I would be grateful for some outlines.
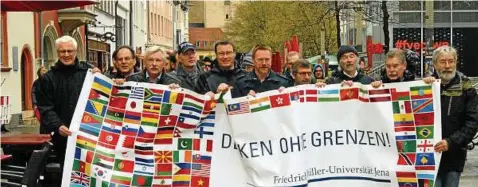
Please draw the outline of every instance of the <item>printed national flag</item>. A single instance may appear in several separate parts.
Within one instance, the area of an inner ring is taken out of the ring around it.
[[[178,121],[176,127],[176,128],[187,129],[195,129],[200,121],[200,118],[201,117],[188,114],[183,114],[183,113],[178,117]]]
[[[133,149],[134,147],[135,137],[133,136],[120,136],[118,142],[116,150],[117,148],[117,150],[126,149]]]
[[[192,151],[188,150],[184,150],[180,151],[173,151],[173,162],[176,163],[181,162],[185,162],[189,163],[192,162]]]
[[[424,140],[417,140],[417,152],[432,152],[433,154],[434,150],[434,146],[431,140],[427,139],[422,139]]]
[[[118,142],[120,134],[118,134],[102,130],[101,130],[99,138],[100,143],[101,142],[106,143],[110,145],[116,146]]]
[[[416,176],[417,176],[415,172],[409,172],[397,171],[396,174],[397,178],[416,178]]]
[[[74,171],[78,171],[89,175],[91,170],[91,165],[90,163],[86,163],[86,162],[74,159],[73,164],[72,170]]]
[[[157,103],[161,103],[163,94],[164,91],[162,90],[157,89],[145,88],[144,93],[144,100],[147,101]]]
[[[172,163],[167,163],[169,164],[156,164],[156,171],[155,175],[158,176],[172,176],[173,174],[172,172],[173,168]]]
[[[170,187],[172,184],[173,183],[172,176],[154,176],[153,179],[153,184],[152,182],[153,187]]]
[[[189,186],[189,185],[191,181],[191,176],[189,175],[174,175],[173,178],[173,186],[179,186],[177,187],[181,186],[181,187],[185,186]]]
[[[189,138],[180,138],[178,139],[177,140],[177,150],[192,150],[193,146],[193,140]]]
[[[105,105],[107,105],[109,100],[109,95],[100,91],[93,89],[91,89],[90,92],[88,99],[102,104]]]
[[[417,181],[418,182],[416,178],[397,178],[399,185],[399,187],[418,187]]]
[[[420,126],[416,128],[417,136],[418,139],[433,139],[434,126]]]
[[[412,131],[405,131],[397,132],[395,133],[396,137],[397,142],[398,141],[403,140],[411,140],[416,139],[416,135],[414,130]]]
[[[131,93],[129,97],[131,98],[129,99],[134,99],[143,100],[144,92],[144,87],[133,87],[131,91]]]
[[[233,104],[228,104],[227,107],[228,114],[231,115],[244,114],[249,113],[249,102],[245,101],[246,102],[242,102]]]
[[[413,100],[412,105],[413,111],[414,113],[418,113],[433,112],[433,99],[423,99],[419,100]]]
[[[183,104],[182,110],[185,110],[189,112],[195,112],[199,117],[202,113],[202,111],[204,107],[205,101],[195,96],[188,94],[186,94],[185,97]]]
[[[340,100],[339,94],[339,90],[337,89],[333,89],[335,90],[319,90],[319,96],[318,101],[321,102],[335,102]]]
[[[102,129],[107,131],[115,133],[120,134],[122,129],[122,122],[118,121],[111,120],[107,119],[105,119],[103,123]]]
[[[87,174],[79,172],[72,172],[71,179],[71,186],[75,186],[73,185],[78,184],[80,186],[90,186],[90,176]]]
[[[108,107],[106,118],[120,122],[122,122],[124,117],[124,109],[115,108],[111,107]]]
[[[397,164],[400,165],[415,165],[416,158],[416,154],[414,153],[399,153],[399,158]]]
[[[255,99],[249,102],[251,111],[252,113],[261,111],[265,110],[270,109],[270,102],[269,97],[264,97],[256,99]]]
[[[110,183],[110,187],[112,187],[112,184],[115,187],[123,187],[130,186],[131,180],[132,175],[130,173],[118,172],[113,172]]]
[[[140,124],[141,122],[141,112],[125,111],[124,118],[124,123],[136,124]]]
[[[106,187],[108,187],[110,179],[111,179],[111,171],[96,165],[92,165],[92,170],[91,168],[92,176],[92,186],[102,186],[102,187],[106,185]],[[94,184],[96,185],[93,185]]]
[[[218,100],[212,99],[210,100],[206,100],[204,104],[203,112],[202,113],[203,115],[207,115],[212,112],[213,112],[216,107],[216,106],[218,102]]]
[[[410,89],[412,101],[413,100],[417,99],[432,98],[432,90],[431,85],[427,85],[425,86],[411,87]]]
[[[184,95],[185,94],[181,93],[165,90],[164,92],[163,99],[163,103],[172,103],[181,105],[183,103]]]
[[[156,132],[157,132],[157,128],[156,127],[146,126],[140,126],[140,128],[139,128],[137,137],[148,139],[148,138],[151,139],[155,138]]]
[[[155,171],[154,165],[145,164],[139,163],[135,163],[134,173],[138,173],[137,174],[150,176],[154,175],[154,171]]]
[[[305,91],[305,102],[318,102],[318,90],[316,89],[311,90],[313,89],[309,90],[305,90],[304,93]]]
[[[369,102],[368,90],[365,90],[361,88],[359,90],[359,100],[363,102]]]
[[[143,100],[129,98],[126,104],[126,111],[141,113],[143,109]]]
[[[111,93],[112,85],[112,84],[98,77],[94,77],[94,80],[92,86],[93,89],[97,90],[109,95]]]
[[[85,111],[90,113],[96,115],[103,117],[105,115],[106,111],[106,106],[98,102],[93,102],[95,101],[88,100],[85,109]]]
[[[81,122],[81,123],[90,125],[98,127],[100,127],[102,123],[103,119],[102,117],[92,114],[85,112],[84,111],[83,116]]]
[[[164,127],[159,127],[157,128],[157,132],[155,136],[155,139],[173,139],[171,138],[176,137],[180,134],[176,135],[175,131],[175,127],[173,126],[166,126]]]
[[[152,176],[148,176],[144,175],[134,174],[132,184],[134,186],[150,186],[152,185],[152,181],[153,177]]]
[[[82,149],[78,147],[75,147],[75,153],[74,158],[80,161],[87,163],[92,163],[94,154],[94,152],[86,149]]]
[[[162,127],[171,126],[173,127],[177,125],[176,124],[178,120],[178,116],[160,116],[159,120],[158,127]]]
[[[378,102],[391,101],[390,89],[371,89],[370,91],[369,89],[369,94],[370,102]]]
[[[410,94],[409,90],[401,91],[400,91],[395,88],[391,88],[391,91],[392,101],[409,101],[410,99]]]
[[[144,113],[142,114],[141,125],[143,126],[156,127],[158,126],[159,116],[158,114],[150,113]]]
[[[80,124],[79,130],[81,133],[79,134],[84,133],[97,137],[99,136],[100,130],[100,129],[93,126],[84,124]]]
[[[194,154],[192,158],[193,159],[192,162],[195,163],[207,164],[211,164],[211,160],[212,160],[211,156],[198,154]]]
[[[434,186],[434,182],[433,179],[418,179],[418,186],[421,187],[432,187]]]
[[[154,152],[155,160],[155,164],[163,164],[172,163],[173,157],[173,152],[168,150],[169,151],[156,151]]]
[[[209,186],[209,177],[199,176],[192,176],[191,179],[191,186]]]
[[[173,166],[173,170],[172,170],[174,175],[190,175],[191,171],[191,163],[174,163]]]
[[[347,100],[358,99],[359,97],[359,88],[349,88],[347,89],[341,89],[340,92],[340,100],[343,101]]]
[[[418,166],[433,166],[435,165],[434,152],[430,153],[417,153],[416,158],[416,162],[417,170],[429,170],[429,168],[425,168],[419,169]],[[434,170],[434,167],[433,168]]]
[[[399,152],[416,152],[416,141],[414,140],[410,140],[406,141],[396,141],[397,145],[397,148]]]
[[[155,114],[159,114],[161,110],[161,103],[147,102],[145,101],[143,104],[143,112],[153,113]]]
[[[206,136],[212,136],[214,135],[215,119],[215,113],[213,110],[211,113],[204,118],[202,118],[200,123],[199,125],[194,132],[194,134],[198,135],[199,138],[203,138]]]
[[[270,96],[271,107],[274,108],[288,106],[292,103],[291,102],[289,96],[289,94],[285,93],[286,94],[281,94]]]
[[[432,112],[430,113],[426,113],[414,114],[415,124],[417,126],[425,126],[434,125],[434,113]]]
[[[92,151],[94,151],[95,150],[97,141],[93,139],[89,138],[86,136],[78,135],[77,138],[76,142],[76,146],[78,147]]]
[[[197,151],[206,152],[212,152],[213,146],[213,140],[207,139],[194,139],[192,143],[193,143],[193,150]]]
[[[124,122],[126,123],[123,123],[122,130],[121,134],[127,136],[133,136],[133,137],[137,135],[138,131],[139,131],[140,125],[136,124],[128,123]]]
[[[395,132],[410,132],[415,131],[415,127],[411,126],[397,126],[399,127],[395,127]]]
[[[124,160],[116,159],[114,163],[114,170],[124,172],[132,173],[135,165],[134,161],[126,160]]]
[[[303,96],[304,94],[304,90],[298,90],[300,91],[295,91],[290,93],[290,100],[293,101],[300,101],[301,97],[300,98],[301,94]],[[303,97],[302,98],[303,101]],[[301,102],[303,102],[302,100]]]
[[[136,158],[139,158],[140,155],[144,155],[143,156],[142,158],[147,159],[149,160],[145,163],[153,162],[154,164],[154,158],[153,145],[154,139],[146,139],[137,137],[136,140],[135,144],[135,148]]]
[[[172,115],[179,116],[182,110],[182,106],[177,104],[174,104],[162,103],[161,110],[161,115]]]
[[[113,86],[112,89],[111,94],[112,96],[128,98],[131,92],[131,87],[129,86]]]
[[[410,101],[394,101],[392,105],[393,105],[393,110],[394,114],[403,114],[412,113]]]
[[[93,164],[101,167],[107,169],[111,170],[113,167],[114,159],[114,155],[104,153],[103,155],[102,152],[99,152],[97,151],[94,157]]]
[[[414,114],[394,114],[394,125],[395,127],[408,126],[414,126],[413,115]]]

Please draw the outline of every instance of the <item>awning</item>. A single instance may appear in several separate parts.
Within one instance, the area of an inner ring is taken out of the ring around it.
[[[1,11],[11,11],[36,12],[54,10],[69,8],[78,7],[94,4],[98,3],[97,2],[96,0],[60,0],[62,1],[34,0],[27,1],[21,0],[2,0],[1,3],[1,8],[0,6]]]

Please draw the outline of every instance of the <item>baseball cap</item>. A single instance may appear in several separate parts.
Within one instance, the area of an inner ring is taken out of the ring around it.
[[[182,53],[186,52],[186,51],[191,49],[195,51],[195,47],[192,43],[186,42],[184,42],[180,44],[178,48],[178,53]]]

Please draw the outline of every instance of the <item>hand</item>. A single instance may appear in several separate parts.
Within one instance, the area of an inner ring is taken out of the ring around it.
[[[92,72],[92,74],[99,73],[101,73],[101,70],[99,68],[95,67],[91,70]]]
[[[69,131],[68,127],[64,126],[66,125],[61,125],[59,129],[59,131],[60,135],[65,137],[70,136],[73,134],[71,133],[73,132]]]
[[[447,141],[448,140],[443,139],[434,146],[434,150],[437,152],[441,152],[448,151],[449,145]]]
[[[285,89],[286,88],[282,86],[278,89],[279,93],[280,93],[284,91]]]
[[[374,81],[376,82],[372,82],[371,85],[371,86],[375,88],[380,88],[378,87],[382,86],[382,81]]]
[[[178,84],[174,83],[168,85],[169,89],[173,90],[176,89],[180,88],[180,86]]]
[[[432,84],[436,79],[433,77],[427,77],[422,80],[427,84]]]
[[[327,84],[324,82],[318,82],[314,85],[318,88],[322,88],[326,86]]]
[[[115,84],[120,85],[124,84],[125,80],[126,79],[112,79],[112,80]]]
[[[256,97],[254,96],[256,96],[256,92],[254,90],[250,90],[248,94],[248,95]]]
[[[210,91],[205,94],[206,95],[210,97],[210,100],[214,100],[215,98],[215,94],[212,92]]]
[[[345,81],[342,81],[341,85],[343,86],[348,85],[349,86],[353,86],[353,81],[349,81],[343,80]]]
[[[229,87],[230,86],[224,83],[221,83],[218,87],[216,93],[223,93],[228,91]]]

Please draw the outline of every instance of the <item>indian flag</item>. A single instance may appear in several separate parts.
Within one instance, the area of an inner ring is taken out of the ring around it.
[[[432,89],[431,85],[427,85],[425,86],[411,87],[410,89],[410,93],[412,100],[419,99],[428,98],[432,98]]]
[[[264,97],[260,98],[253,100],[249,102],[251,111],[252,113],[261,111],[266,110],[271,108],[271,104],[269,98],[270,97]]]
[[[318,101],[321,102],[335,102],[340,100],[339,94],[339,90],[337,89],[333,89],[335,90],[319,90],[319,96]]]

